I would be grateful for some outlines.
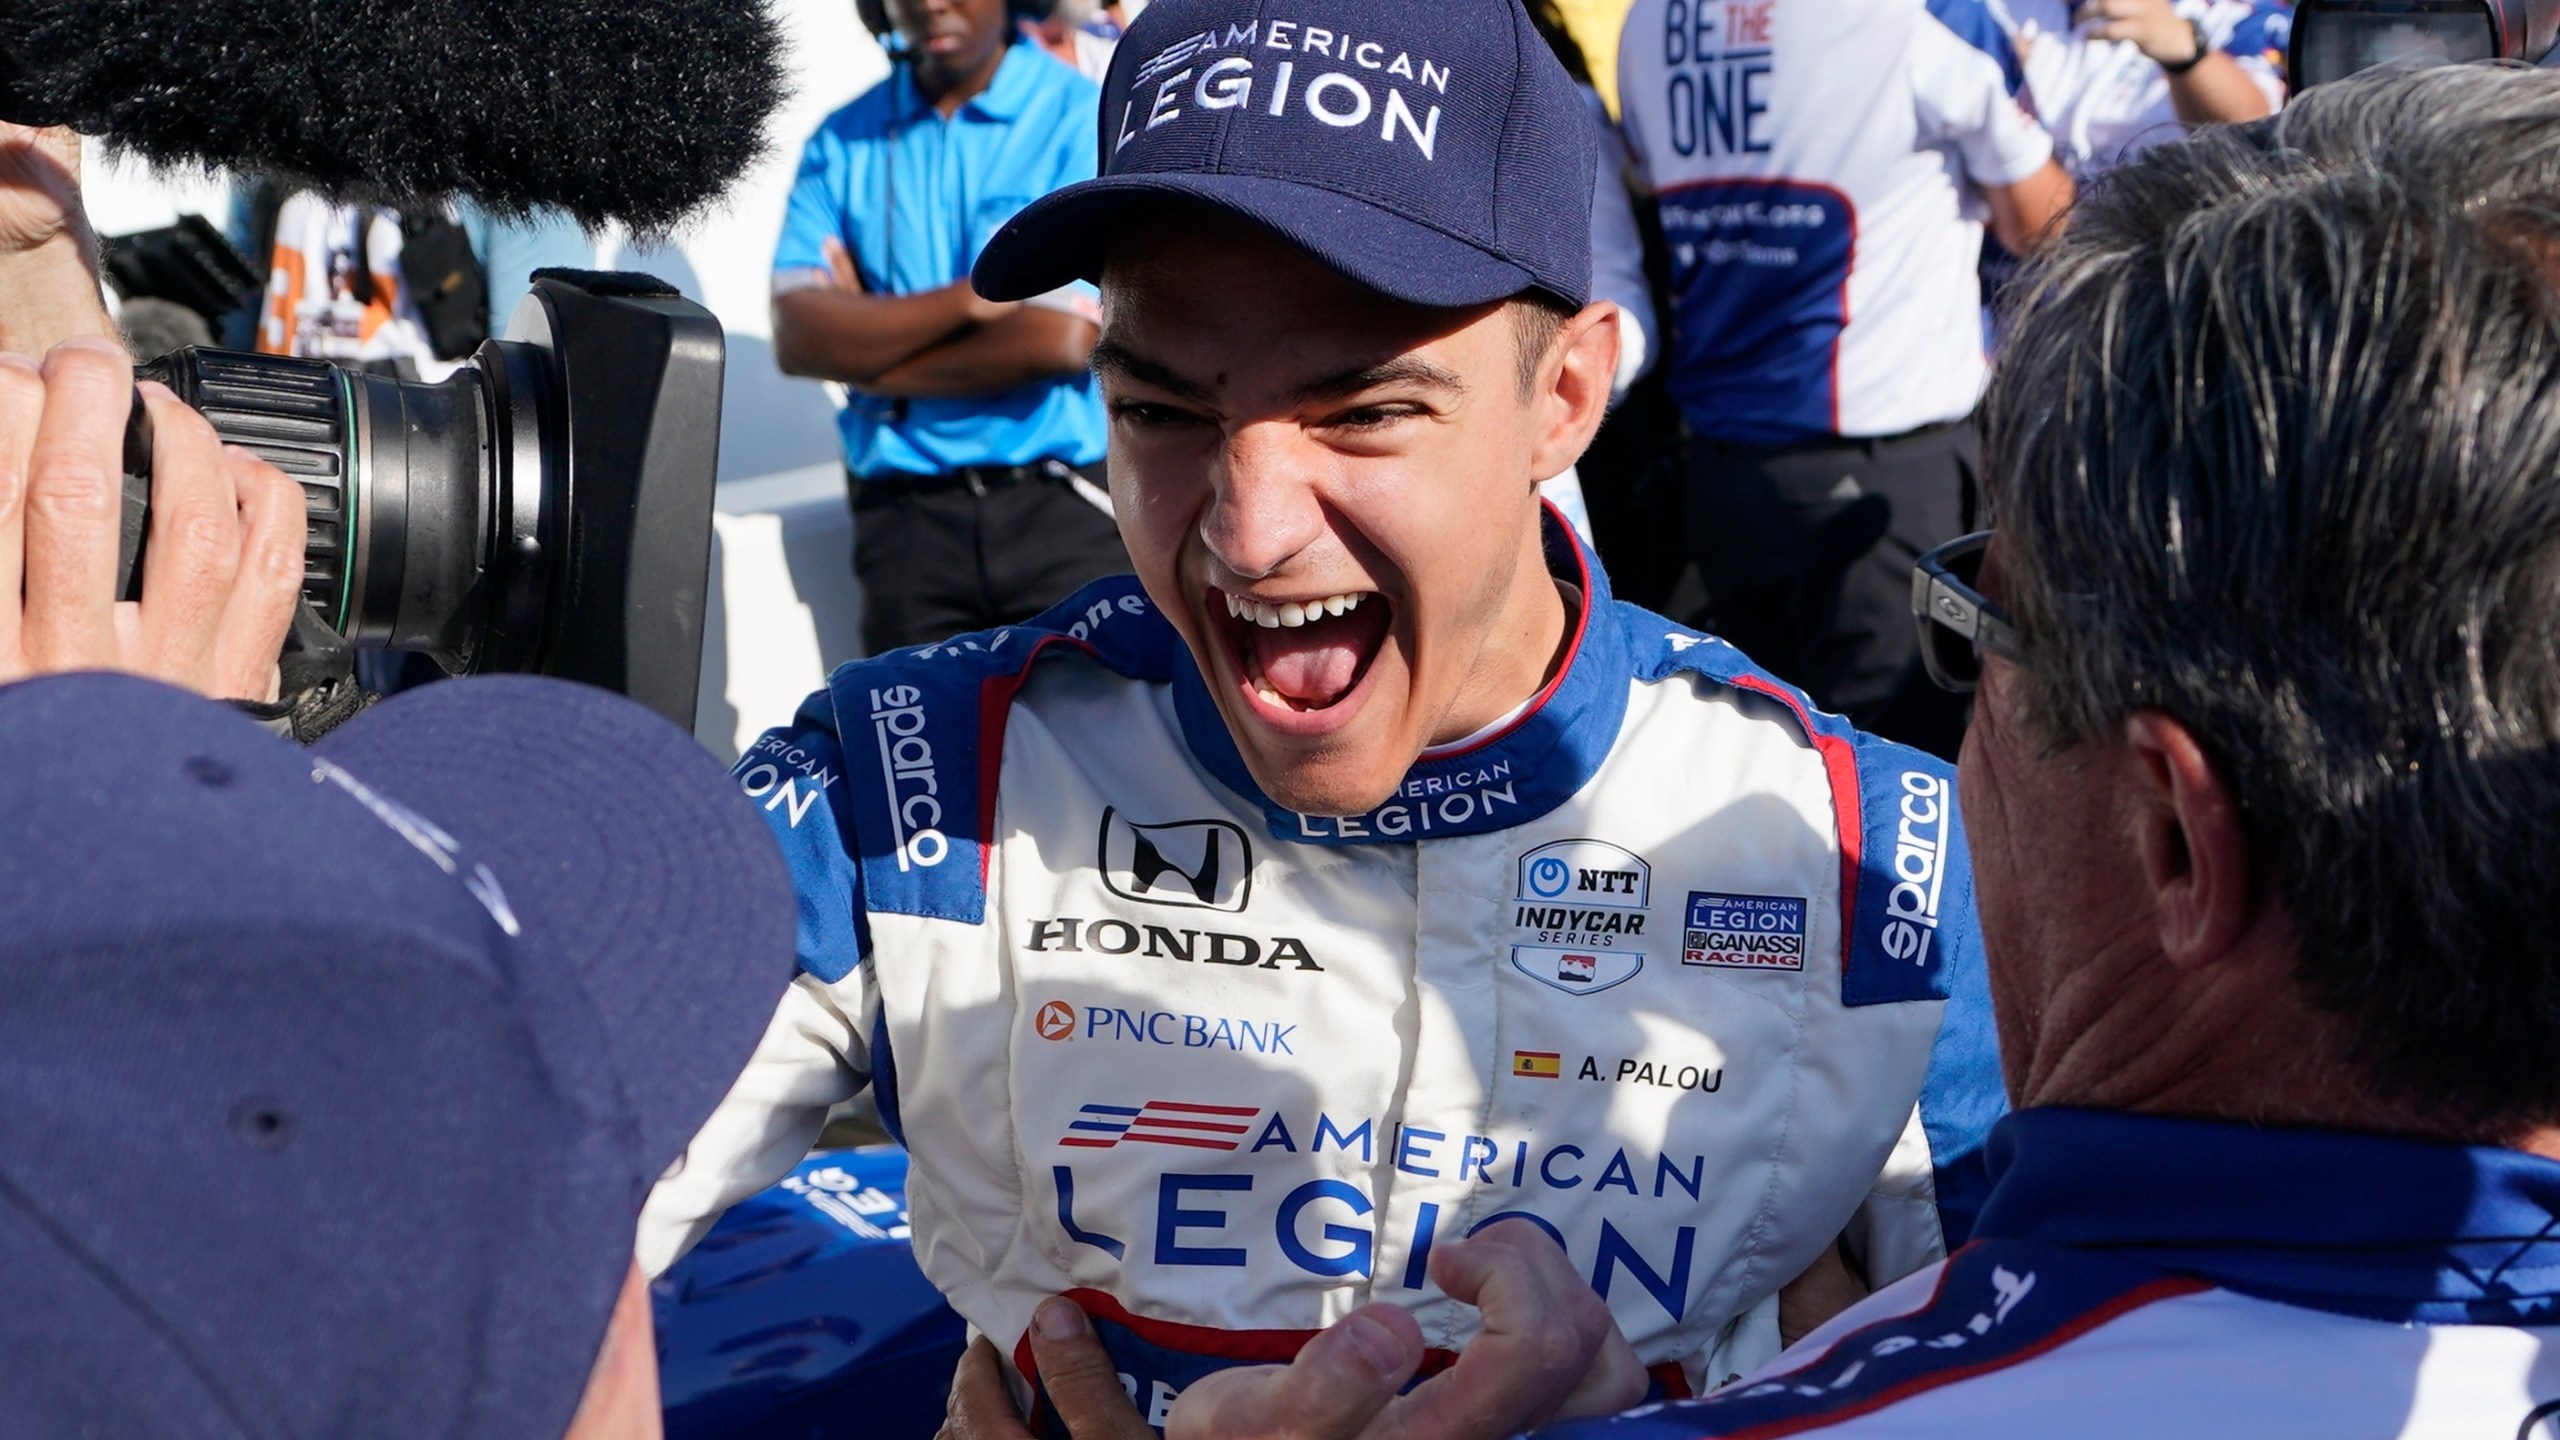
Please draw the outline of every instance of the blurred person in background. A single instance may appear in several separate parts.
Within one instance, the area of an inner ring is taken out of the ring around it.
[[[2159,143],[2180,138],[2196,125],[2261,120],[2284,103],[2283,51],[2290,24],[2290,7],[2275,0],[2077,0],[1987,0],[2017,48],[2034,112],[2055,139],[2057,159],[2083,182]]]
[[[1129,18],[1120,4],[1100,4],[1095,0],[1056,0],[1045,17],[1026,13],[1017,21],[1025,36],[1052,56],[1099,84],[1107,73],[1109,62]]]
[[[259,307],[232,316],[221,339],[232,348],[328,360],[339,365],[436,381],[449,373],[487,338],[500,335],[538,268],[590,268],[596,259],[593,243],[574,221],[556,212],[517,220],[493,215],[467,200],[424,211],[353,205],[260,181],[235,186],[226,236],[267,280]]]
[[[873,654],[1030,617],[1089,580],[1128,569],[1104,485],[1105,422],[1088,358],[1098,333],[1098,297],[1081,283],[1022,303],[988,303],[969,288],[968,269],[993,233],[1033,199],[1095,173],[1099,87],[1024,38],[1008,0],[859,0],[858,10],[892,55],[890,76],[826,119],[808,142],[775,257],[773,311],[776,358],[785,373],[843,383],[850,395],[839,416],[855,520],[854,570],[864,592],[864,645]]]
[[[1962,735],[1964,705],[1928,684],[1907,619],[1910,564],[1918,554],[1968,529],[1979,467],[1971,416],[1987,370],[1976,273],[1985,222],[2014,250],[2030,249],[2057,221],[2073,191],[2049,137],[2018,100],[2024,81],[2013,49],[1981,0],[1637,1],[1622,32],[1619,69],[1624,130],[1658,205],[1672,266],[1666,380],[1694,437],[1684,497],[1689,544],[1712,602],[1715,631],[1859,726],[1949,757]]]
[[[1589,81],[1614,122],[1619,106],[1616,72],[1620,34],[1631,0],[1552,0],[1553,8],[1564,27],[1584,55],[1590,58]]]

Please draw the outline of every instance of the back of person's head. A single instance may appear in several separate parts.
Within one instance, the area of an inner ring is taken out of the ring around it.
[[[771,837],[715,761],[681,732],[619,696],[558,682],[502,677],[431,686],[388,700],[306,752],[226,707],[128,676],[79,674],[0,685],[0,1060],[0,1434],[15,1440],[286,1440],[400,1435],[558,1440],[580,1409],[631,1269],[641,1200],[733,1081],[791,976],[789,884]]]
[[[2483,1129],[2560,1119],[2560,971],[2546,951],[2560,924],[2560,283],[2560,73],[2468,66],[2367,75],[2309,91],[2276,119],[2153,150],[2086,191],[2059,242],[2031,267],[1985,410],[1989,481],[2009,604],[2022,630],[2024,699],[2037,738],[2057,748],[2111,735],[2130,711],[2157,707],[2192,729],[2232,786],[2262,879],[2297,928],[2307,998],[2345,1017],[2356,1063],[2377,1092]]]

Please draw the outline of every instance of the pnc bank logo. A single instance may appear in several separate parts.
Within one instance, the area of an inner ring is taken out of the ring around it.
[[[1099,842],[1100,866],[1107,889],[1116,896],[1146,904],[1234,912],[1244,912],[1250,900],[1253,857],[1250,842],[1243,827],[1225,820],[1205,819],[1143,824],[1130,821],[1113,808],[1104,809]]]
[[[1034,1026],[1036,1033],[1045,1040],[1056,1042],[1072,1039],[1077,1023],[1077,1015],[1074,1006],[1067,1002],[1054,1000],[1043,1004],[1035,1015]]]

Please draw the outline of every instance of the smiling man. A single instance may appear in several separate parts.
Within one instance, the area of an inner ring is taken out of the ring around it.
[[[737,1091],[654,1197],[643,1259],[659,1267],[713,1215],[799,1159],[828,1105],[868,1082],[912,1153],[918,1258],[959,1310],[1036,1384],[1030,1333],[1098,1331],[1147,1419],[1201,1374],[1278,1357],[1366,1301],[1388,1301],[1445,1360],[1480,1335],[1464,1242],[1557,1244],[1664,1394],[1702,1388],[1774,1353],[1781,1286],[1838,1253],[1879,1284],[1939,1257],[1969,1224],[1977,1136],[1998,1108],[1962,843],[1946,766],[1851,731],[1717,641],[1613,601],[1600,568],[1534,496],[1600,424],[1617,346],[1614,309],[1588,303],[1591,148],[1575,91],[1514,0],[1157,0],[1123,42],[1102,101],[1102,177],[1035,202],[989,243],[975,280],[998,300],[1099,280],[1107,315],[1096,357],[1111,421],[1112,493],[1138,577],[1096,584],[1036,622],[849,666],[739,766],[798,870],[803,974]]]

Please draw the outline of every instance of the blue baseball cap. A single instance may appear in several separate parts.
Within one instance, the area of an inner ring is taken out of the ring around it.
[[[1154,0],[1135,20],[1115,51],[1102,98],[1099,175],[1035,200],[992,237],[973,268],[975,289],[992,300],[1024,299],[1100,273],[1108,241],[1132,204],[1179,198],[1217,207],[1260,225],[1370,289],[1418,306],[1476,306],[1536,288],[1579,307],[1590,292],[1590,210],[1597,153],[1588,112],[1574,84],[1515,0]]]
[[[465,1436],[558,1440],[577,1410],[628,1268],[642,1200],[740,1072],[794,973],[791,886],[772,836],[711,755],[642,707],[595,689],[521,677],[454,681],[388,699],[308,751],[268,734],[232,709],[131,677],[85,673],[0,685],[0,1023],[0,1428],[13,1437]]]

